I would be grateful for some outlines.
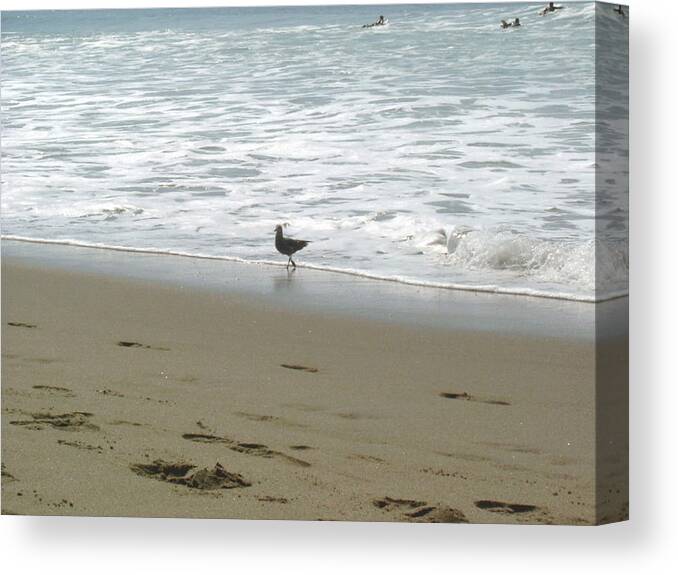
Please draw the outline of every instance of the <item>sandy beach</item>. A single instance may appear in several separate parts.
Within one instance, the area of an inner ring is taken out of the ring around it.
[[[596,524],[626,518],[628,511],[624,433],[605,437],[621,449],[601,454],[596,427],[596,371],[622,387],[627,380],[626,337],[611,335],[599,345],[613,361],[596,362],[596,347],[587,338],[459,328],[453,319],[430,321],[390,321],[365,313],[323,312],[318,288],[308,305],[285,305],[285,297],[248,296],[235,289],[211,289],[192,262],[158,258],[160,267],[189,269],[197,281],[164,281],[88,269],[88,265],[46,265],[50,246],[34,247],[35,258],[19,256],[2,244],[2,512],[7,514],[131,516],[373,521]],[[285,269],[265,268],[246,271],[260,282],[285,281]],[[107,266],[122,268],[147,256],[107,253]],[[595,475],[596,457],[607,456],[605,477]],[[293,281],[300,286],[309,270],[298,269]],[[232,282],[235,263],[224,268]],[[446,291],[439,299],[462,297]],[[593,310],[592,304],[578,304],[578,309]]]

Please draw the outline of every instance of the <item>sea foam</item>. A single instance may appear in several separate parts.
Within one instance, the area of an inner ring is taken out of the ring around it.
[[[389,26],[378,31],[360,26],[375,19],[374,7],[345,7],[45,12],[2,13],[3,66],[2,225],[4,236],[250,262],[284,262],[273,248],[273,227],[287,223],[286,233],[314,242],[300,254],[298,263],[313,268],[430,287],[478,290],[594,301],[628,293],[628,174],[613,170],[615,159],[624,154],[624,109],[605,127],[605,154],[595,156],[594,6],[583,2],[545,19],[536,16],[534,5],[463,5],[389,6]],[[502,31],[498,22],[508,16],[522,18],[523,30]],[[607,72],[627,57],[622,49],[611,51]],[[601,188],[595,170],[611,172]],[[609,17],[604,25],[628,25]]]

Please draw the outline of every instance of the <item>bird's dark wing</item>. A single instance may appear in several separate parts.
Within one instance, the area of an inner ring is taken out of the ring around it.
[[[310,243],[310,241],[302,240],[298,240],[289,238],[288,240],[293,247],[297,251],[302,249]]]

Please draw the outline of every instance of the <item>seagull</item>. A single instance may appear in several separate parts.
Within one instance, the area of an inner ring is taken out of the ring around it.
[[[275,229],[276,234],[275,241],[275,248],[281,253],[288,256],[289,258],[286,268],[289,269],[290,262],[295,269],[296,265],[291,256],[308,245],[309,241],[287,238],[283,237],[283,232],[282,225],[277,225]]]

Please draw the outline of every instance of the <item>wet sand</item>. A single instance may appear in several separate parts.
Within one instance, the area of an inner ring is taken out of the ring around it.
[[[441,323],[381,321],[366,314],[325,313],[316,306],[286,306],[280,298],[249,297],[235,290],[201,289],[192,283],[157,281],[55,266],[4,255],[2,275],[2,513],[49,515],[157,516],[374,521],[551,523],[592,524],[624,518],[628,511],[623,465],[612,463],[607,469],[619,493],[596,484],[595,347],[585,339],[449,328]],[[625,338],[611,338],[605,345],[612,360],[605,368],[610,381],[625,380]],[[137,257],[132,254],[117,254],[121,266]],[[294,281],[299,282],[307,270],[299,269]]]

